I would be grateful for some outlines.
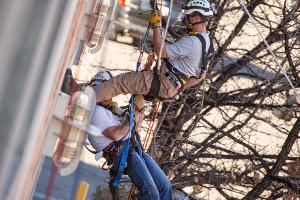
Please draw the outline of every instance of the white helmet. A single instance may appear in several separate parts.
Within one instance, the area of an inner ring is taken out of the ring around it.
[[[112,76],[111,72],[107,71],[102,71],[100,72],[99,72],[91,79],[90,84],[92,86],[96,86],[107,80],[109,80],[114,77]]]
[[[211,5],[209,1],[207,0],[190,0],[183,8],[183,14],[184,14],[188,15],[193,13],[194,12],[198,12],[204,16],[209,17],[213,16],[213,10]]]

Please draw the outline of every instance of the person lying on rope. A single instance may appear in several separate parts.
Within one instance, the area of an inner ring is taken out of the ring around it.
[[[210,18],[213,14],[212,8],[208,0],[190,0],[184,7],[184,11],[183,12],[186,25],[190,31],[189,35],[183,37],[178,41],[172,44],[167,44],[162,47],[162,52],[161,57],[163,60],[159,73],[157,70],[148,70],[137,72],[131,72],[118,75],[110,80],[106,81],[97,88],[98,95],[97,98],[98,101],[108,100],[120,94],[137,94],[145,96],[157,97],[163,99],[169,99],[174,97],[179,92],[186,88],[196,84],[204,79],[207,69],[207,61],[213,51],[213,46],[209,34],[206,29],[207,24]],[[162,43],[160,16],[159,11],[153,11],[149,21],[153,30],[153,44],[156,55],[159,54]]]
[[[102,152],[107,161],[107,164],[110,168],[110,174],[113,179],[119,168],[118,164],[120,161],[121,154],[124,147],[124,142],[129,139],[128,137],[130,128],[128,120],[122,109],[118,107],[117,103],[113,102],[111,98],[106,100],[98,101],[91,119],[91,124],[95,125],[100,131],[99,135],[88,135],[89,142],[96,151],[95,158],[97,161],[101,156]],[[139,142],[133,137],[131,144],[130,151],[127,161],[127,167],[126,171],[134,185],[137,187],[140,193],[140,199],[151,199],[155,200],[159,199],[170,200],[172,199],[172,185],[164,173],[153,159],[148,154],[143,151]],[[144,118],[144,100],[142,96],[136,95],[134,99],[135,113],[135,132],[137,132]],[[109,71],[103,71],[96,74],[92,79],[90,83],[91,87],[97,87],[104,83],[103,81],[111,80],[112,76]],[[112,189],[114,187],[110,184]]]

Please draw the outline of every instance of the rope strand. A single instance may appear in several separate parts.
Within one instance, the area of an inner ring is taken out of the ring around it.
[[[293,90],[295,90],[295,87],[288,76],[286,71],[280,63],[278,59],[270,46],[259,29],[253,17],[247,8],[244,3],[243,3],[239,0],[237,0],[240,5],[244,10],[249,17],[252,23],[255,27],[259,35],[264,42],[267,48],[267,49],[271,54],[274,60],[278,66],[282,71],[285,77]],[[298,95],[297,93],[296,95]]]
[[[171,0],[170,3],[170,7],[167,21],[165,29],[162,40],[162,42],[159,53],[158,57],[158,61],[160,64],[161,60],[161,56],[165,41],[167,33],[168,33],[168,29],[170,21],[172,11],[173,7],[173,0]],[[159,72],[160,65],[158,65],[158,70]]]

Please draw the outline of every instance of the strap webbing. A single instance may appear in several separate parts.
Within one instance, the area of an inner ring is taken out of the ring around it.
[[[206,73],[206,72],[208,68],[208,62],[214,53],[214,47],[213,49],[212,39],[208,50],[207,52],[206,50],[206,41],[204,37],[200,33],[195,35],[200,41],[202,45],[202,59],[200,69],[201,67],[201,73]]]
[[[97,151],[95,150],[90,149],[87,145],[86,143],[85,145],[86,149],[93,154],[97,154]]]
[[[112,185],[116,187],[120,185],[120,183],[121,177],[123,173],[127,163],[128,154],[131,140],[134,122],[133,121],[133,111],[134,107],[133,102],[134,98],[135,97],[131,96],[130,103],[130,111],[131,109],[129,121],[130,125],[129,136],[127,140],[125,142],[125,146],[123,150],[117,173],[114,179],[113,180]]]
[[[157,97],[160,89],[160,78],[158,74],[158,66],[157,68],[158,62],[156,62],[156,64],[154,68],[153,69],[153,78],[152,80],[150,89],[147,95],[147,96],[152,97]]]
[[[199,39],[202,45],[202,56],[201,67],[201,71],[206,70],[204,69],[205,67],[205,63],[206,53],[207,55],[206,50],[206,41],[204,37],[200,34],[196,34],[195,36]]]

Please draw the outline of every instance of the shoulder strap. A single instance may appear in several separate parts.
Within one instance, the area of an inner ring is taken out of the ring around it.
[[[208,62],[212,57],[212,56],[214,53],[214,49],[212,44],[212,40],[209,47],[208,52],[206,50],[206,46],[207,44],[205,38],[200,34],[196,34],[195,36],[200,40],[202,47],[202,61],[200,69],[201,67],[201,73],[206,73],[207,69],[208,65],[207,67]]]
[[[202,47],[202,59],[201,66],[201,70],[206,70],[203,68],[207,66],[203,66],[205,65],[205,61],[206,55],[207,54],[206,51],[206,41],[204,37],[200,34],[196,34],[195,36],[200,40]]]
[[[87,144],[83,145],[85,146],[87,150],[93,154],[97,154],[97,151],[95,150],[90,149]]]

